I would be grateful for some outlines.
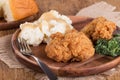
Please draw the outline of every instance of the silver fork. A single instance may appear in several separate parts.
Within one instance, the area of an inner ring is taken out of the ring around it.
[[[26,40],[19,38],[18,37],[18,41],[19,45],[18,43],[20,50],[20,51],[23,55],[33,57],[31,58],[35,58],[34,59],[38,64],[43,71],[48,77],[50,80],[57,80],[57,76],[52,72],[46,64],[45,64],[39,59],[35,56],[34,56],[30,47],[27,43]]]

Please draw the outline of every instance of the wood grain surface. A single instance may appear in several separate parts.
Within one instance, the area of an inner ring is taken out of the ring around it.
[[[68,77],[73,76],[71,77],[80,76],[86,76],[94,74],[97,74],[105,71],[117,66],[120,62],[120,57],[112,58],[114,57],[105,56],[96,54],[91,58],[90,59],[83,62],[74,62],[62,63],[56,62],[47,57],[45,50],[45,48],[46,44],[41,44],[40,46],[32,47],[32,50],[35,56],[36,56],[42,61],[55,73],[59,76],[66,76],[64,77],[70,76]],[[41,72],[41,71],[38,64],[32,59],[33,58],[23,56],[21,52],[20,52],[16,42],[18,37],[18,35],[20,31],[20,29],[18,29],[13,35],[11,41],[13,50],[16,56],[22,64],[23,64],[30,68]],[[84,17],[76,16],[71,16],[70,19],[72,20],[74,28],[75,28],[79,31],[82,28],[92,20],[94,19]],[[75,25],[76,23],[77,25],[77,26]]]
[[[39,11],[37,14],[30,16],[26,18],[22,19],[18,21],[6,22],[7,21],[0,22],[0,30],[8,30],[12,29],[19,28],[19,25],[25,22],[31,22],[38,19],[40,15]]]
[[[41,12],[44,12],[49,10],[54,9],[58,10],[60,13],[68,15],[74,15],[81,9],[97,2],[102,1],[100,0],[37,0],[38,3],[40,8]],[[0,61],[0,80],[47,80],[47,78],[42,74],[38,74],[43,76],[41,77],[40,77],[36,79],[34,71],[28,72],[24,70],[26,69],[22,68],[9,68],[4,62]],[[86,77],[70,78],[69,79],[64,77],[59,79],[62,80],[120,80],[120,66],[117,66],[117,67],[111,70],[101,74],[92,76],[92,77],[90,76]],[[102,0],[105,1],[110,4],[114,6],[116,6],[117,10],[119,10],[120,12],[120,0]],[[13,33],[15,30],[10,30],[5,31],[0,31],[0,37],[3,36]],[[5,36],[7,37],[0,38],[1,43],[0,44],[5,45],[10,43],[11,42],[7,42],[6,44],[2,41],[10,39],[11,36]],[[2,53],[6,53],[5,50],[6,49],[2,49],[4,48],[0,46],[0,54]]]
[[[58,11],[63,14],[70,15],[74,15],[81,9],[91,5],[92,4],[97,3],[95,2],[100,2],[101,0],[36,0],[37,3],[40,11],[40,15],[41,14],[44,12],[48,11],[52,9],[54,9]],[[104,1],[114,6],[116,6],[116,9],[120,11],[120,3],[119,5],[120,1],[120,0],[102,0]],[[1,37],[3,33],[3,36],[9,34],[8,31],[9,33],[9,29],[7,32],[3,30],[4,31],[0,31],[1,34],[0,35]],[[14,31],[10,31],[10,34],[11,33],[15,32]]]
[[[27,67],[17,68],[12,68],[8,65],[2,61],[0,59],[0,80],[48,80],[48,79],[44,74],[38,73],[32,70],[25,68]],[[83,77],[68,77],[70,78],[66,77],[59,77],[59,80],[119,80],[120,78],[120,65],[118,65],[118,66],[112,69],[98,75],[95,75]],[[10,53],[9,57],[12,53],[13,56],[12,48],[11,50],[11,44],[9,44],[11,39],[11,35],[7,35],[9,36],[1,37],[0,40],[0,47],[1,45],[0,50],[0,54],[8,54]]]

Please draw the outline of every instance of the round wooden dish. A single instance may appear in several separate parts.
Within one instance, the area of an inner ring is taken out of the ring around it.
[[[18,21],[6,22],[5,20],[1,20],[0,23],[0,30],[6,30],[16,28],[18,28],[21,23],[33,21],[39,18],[40,14],[41,13],[36,13],[38,14],[33,15]]]
[[[87,60],[83,62],[74,62],[62,63],[62,62],[60,63],[56,62],[51,59],[49,59],[46,55],[45,51],[44,51],[46,44],[42,44],[39,46],[35,47],[31,47],[35,56],[36,56],[40,59],[56,74],[60,76],[85,76],[95,74],[97,74],[110,69],[114,67],[119,64],[120,60],[120,57],[113,58],[113,57],[99,55],[97,54],[88,60]],[[20,29],[19,29],[13,34],[12,38],[11,43],[12,41],[12,47],[15,54],[19,61],[23,64],[32,69],[39,71],[41,71],[41,70],[38,65],[34,60],[29,57],[27,57],[21,54],[18,48],[17,44],[17,40],[16,40],[18,35],[20,31]],[[85,17],[70,16],[70,17],[73,22],[73,26],[78,30],[79,30],[92,20],[93,20],[93,19]]]

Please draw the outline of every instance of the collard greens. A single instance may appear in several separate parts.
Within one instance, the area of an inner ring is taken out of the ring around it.
[[[105,55],[114,56],[112,57],[119,56],[120,54],[120,34],[115,35],[112,39],[109,40],[101,39],[98,40],[95,47],[96,53],[102,54]]]

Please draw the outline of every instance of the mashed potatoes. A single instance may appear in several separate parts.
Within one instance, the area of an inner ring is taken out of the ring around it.
[[[44,35],[41,31],[39,27],[38,27],[34,24],[26,22],[26,23],[20,25],[21,33],[20,31],[19,37],[25,39],[26,40],[28,44],[33,45],[35,46],[40,44],[42,42]]]
[[[21,31],[19,37],[22,38],[23,38],[28,41],[26,42],[31,45],[39,45],[43,40],[45,43],[49,43],[51,39],[50,36],[55,33],[59,32],[63,34],[64,34],[69,31],[73,29],[72,22],[68,17],[64,15],[60,15],[57,11],[53,10],[49,11],[51,12],[47,12],[42,15],[38,20],[32,23],[25,23],[20,25],[20,27]]]
[[[38,22],[42,23],[40,25],[40,27],[42,31],[45,35],[44,40],[44,42],[49,43],[50,39],[50,35],[56,33],[56,32],[60,32],[60,33],[64,34],[68,31],[72,29],[73,29],[72,24],[71,26],[72,22],[68,17],[64,15],[60,15],[57,11],[53,10],[49,11],[51,12],[47,12],[42,15],[39,19]]]

